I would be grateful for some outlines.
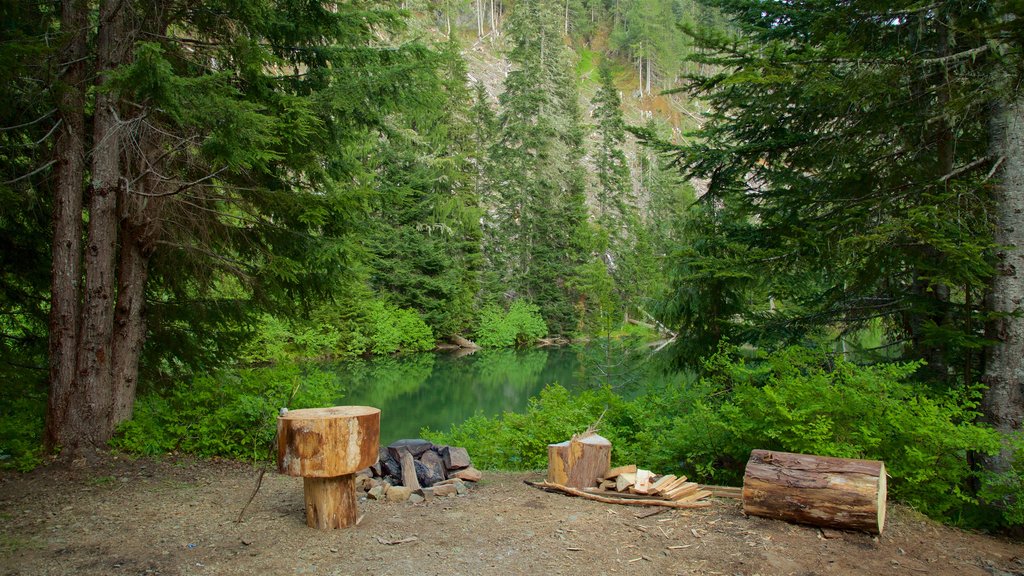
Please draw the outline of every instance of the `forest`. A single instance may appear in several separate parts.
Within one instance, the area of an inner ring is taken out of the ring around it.
[[[468,448],[489,468],[535,469],[543,448],[601,417],[620,457],[723,483],[737,482],[747,453],[754,447],[886,460],[896,498],[946,522],[996,529],[1024,525],[1024,170],[1024,5],[1021,1],[520,0],[311,2],[300,0],[75,0],[39,3],[12,0],[0,7],[0,466],[22,470],[111,448],[142,454],[175,451],[244,458],[266,450],[279,406],[314,406],[330,398],[311,363],[406,356],[472,341],[486,349],[544,346],[590,347],[669,377],[633,395],[600,384],[576,391],[552,383],[520,414],[473,418],[448,430],[424,431]]]

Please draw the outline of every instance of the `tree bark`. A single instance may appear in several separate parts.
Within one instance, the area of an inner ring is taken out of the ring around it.
[[[548,445],[548,465],[547,482],[577,488],[594,487],[610,468],[611,442],[595,433],[590,433],[579,438],[575,437],[569,441]]]
[[[1021,304],[1024,299],[1024,158],[1024,95],[1018,95],[1011,101],[1002,103],[996,108],[991,125],[992,150],[995,157],[1002,159],[1000,181],[994,195],[995,243],[999,247],[997,271],[987,298],[987,311],[1000,315],[986,326],[986,334],[994,343],[987,347],[983,381],[987,386],[982,401],[982,408],[986,421],[1004,435],[1004,447],[998,455],[984,458],[986,468],[993,472],[1005,472],[1011,467],[1013,455],[1006,443],[1008,435],[1020,432],[1024,416],[1024,318],[1012,314],[1021,311]]]
[[[115,275],[115,257],[117,241],[116,212],[117,194],[121,173],[120,157],[121,149],[116,96],[106,90],[107,74],[122,63],[126,40],[123,26],[126,3],[121,0],[104,0],[100,6],[97,42],[97,88],[93,132],[91,197],[89,205],[89,222],[84,262],[85,282],[72,404],[68,407],[70,435],[65,446],[73,455],[82,449],[100,447],[112,436],[111,413],[111,368],[113,317],[116,282]]]
[[[136,136],[141,153],[128,159],[135,166],[127,166],[140,186],[138,191],[125,187],[119,188],[118,208],[121,244],[119,255],[117,301],[115,309],[112,339],[112,393],[110,425],[114,428],[132,417],[137,388],[139,361],[146,334],[146,325],[144,313],[145,290],[150,260],[160,236],[161,213],[173,190],[157,173],[165,173],[160,135],[153,129]]]
[[[821,526],[861,530],[879,534],[884,530],[887,494],[885,466],[881,461],[848,459],[762,450],[753,450],[746,466],[742,494],[744,513],[753,515]]]
[[[63,435],[74,375],[79,313],[79,292],[81,272],[81,249],[84,164],[85,152],[85,120],[84,116],[88,12],[88,2],[79,0],[62,2],[61,27],[66,39],[60,55],[64,67],[60,75],[60,91],[59,101],[61,128],[55,150],[57,163],[53,216],[53,234],[51,280],[51,306],[49,320],[49,374],[50,390],[46,415],[45,444],[51,450],[67,440]]]

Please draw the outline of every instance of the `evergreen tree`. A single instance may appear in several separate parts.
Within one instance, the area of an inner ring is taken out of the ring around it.
[[[438,52],[437,76],[419,90],[422,99],[395,114],[385,127],[374,160],[378,175],[375,186],[380,192],[375,201],[375,225],[370,241],[373,258],[369,263],[374,287],[398,305],[419,311],[438,338],[467,331],[473,319],[474,301],[479,285],[480,257],[480,236],[478,202],[475,191],[477,149],[472,146],[473,132],[465,66],[453,36]]]
[[[497,144],[491,148],[491,157],[496,167],[495,182],[497,197],[490,215],[496,233],[489,247],[500,270],[499,280],[510,294],[527,298],[537,303],[550,329],[556,333],[567,333],[575,327],[574,298],[568,284],[582,259],[579,232],[585,222],[584,181],[582,166],[582,136],[576,90],[560,30],[557,25],[557,5],[549,0],[528,0],[517,3],[507,25],[513,48],[508,56],[516,68],[508,74],[501,99],[500,132]]]
[[[620,99],[612,77],[612,73],[609,61],[602,61],[599,67],[600,86],[592,101],[594,108],[593,115],[596,121],[596,132],[599,140],[595,154],[595,166],[598,182],[596,193],[596,221],[612,238],[621,239],[622,233],[621,228],[630,208],[629,197],[631,190],[631,181],[628,163],[622,148],[625,138],[625,126],[620,108]]]
[[[211,344],[215,351],[225,338],[190,338],[204,322],[230,327],[227,312],[241,313],[233,325],[272,303],[288,310],[302,293],[326,293],[350,267],[354,248],[352,234],[369,177],[361,169],[362,144],[389,111],[405,99],[420,72],[421,46],[385,46],[388,32],[401,24],[395,13],[363,4],[324,5],[269,1],[238,5],[205,2],[172,6],[104,0],[95,14],[88,2],[64,2],[60,25],[65,34],[63,80],[62,133],[54,153],[57,164],[54,205],[50,402],[47,417],[47,442],[72,453],[105,443],[118,423],[131,416],[143,346],[150,339],[171,344],[157,353],[181,352],[180,343]],[[83,78],[72,65],[92,62],[95,105],[85,110]],[[87,218],[82,213],[85,167],[76,162],[90,158]],[[82,220],[89,222],[82,249],[69,239],[83,237]],[[85,34],[87,22],[98,22],[95,36]]]
[[[737,230],[725,237],[741,256],[724,274],[750,302],[774,295],[780,307],[772,313],[732,309],[762,337],[798,339],[832,328],[851,330],[875,318],[885,319],[890,343],[902,344],[905,357],[927,360],[927,376],[936,381],[974,383],[981,372],[979,348],[987,347],[984,379],[990,386],[983,403],[988,419],[1006,434],[1018,431],[1024,415],[1019,363],[992,359],[1024,356],[1021,320],[1013,319],[1015,288],[1002,282],[1016,253],[997,246],[1017,243],[1018,216],[1011,216],[1023,195],[1019,175],[1019,120],[1006,124],[1007,115],[1019,109],[1022,45],[1016,3],[770,3],[742,0],[715,1],[743,34],[735,37],[694,32],[712,54],[699,60],[719,71],[695,81],[692,91],[710,102],[716,112],[699,133],[701,141],[675,150],[677,162],[687,173],[711,178],[710,190],[702,200],[722,230],[731,223]],[[708,256],[692,255],[677,260],[679,270],[714,266]],[[1006,471],[1010,461],[1005,451],[990,467]],[[981,337],[985,320],[989,320],[988,342]]]

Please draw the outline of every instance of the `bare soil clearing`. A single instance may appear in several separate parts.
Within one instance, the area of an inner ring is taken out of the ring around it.
[[[325,531],[305,527],[302,480],[269,472],[240,524],[235,521],[252,490],[257,474],[253,467],[235,462],[182,459],[142,460],[109,457],[90,469],[51,466],[26,474],[5,473],[0,478],[0,575],[50,575],[355,574],[394,575],[565,574],[649,574],[806,575],[883,574],[991,575],[1024,574],[1024,543],[962,531],[937,524],[904,507],[890,506],[888,524],[883,536],[831,531],[742,515],[738,500],[714,499],[712,507],[693,510],[667,510],[645,518],[655,509],[609,505],[543,492],[523,484],[523,479],[540,479],[544,474],[489,473],[466,497],[439,498],[420,504],[361,501],[362,522],[352,529]]]

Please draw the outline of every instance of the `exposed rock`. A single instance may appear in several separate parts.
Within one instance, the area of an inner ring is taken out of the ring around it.
[[[441,451],[441,455],[443,458],[443,462],[448,470],[460,469],[470,467],[471,463],[468,452],[465,448],[460,447],[444,446]]]
[[[386,497],[389,502],[403,502],[408,501],[414,490],[405,486],[392,486],[387,490]]]
[[[451,473],[451,477],[466,481],[476,482],[482,479],[482,473],[474,467],[470,466],[468,468]]]
[[[432,443],[423,439],[403,439],[389,444],[387,448],[388,451],[396,461],[400,460],[400,452],[403,448],[407,450],[414,456],[419,456],[432,447]]]
[[[456,491],[456,495],[464,495],[468,494],[468,488],[465,483],[460,480],[456,479],[456,482],[452,484]]]
[[[457,494],[457,489],[455,485],[451,484],[444,484],[442,485],[436,485],[430,488],[431,492],[433,496],[438,497],[451,496]]]
[[[390,451],[386,448],[380,448],[379,453],[379,463],[381,470],[381,476],[388,476],[397,478],[400,477],[401,469],[398,460],[391,455]]]
[[[380,500],[384,497],[386,489],[386,485],[382,484],[378,484],[369,490],[367,494],[368,499],[376,500]]]
[[[413,459],[413,455],[407,450],[401,447],[400,452],[400,459],[402,471],[402,480],[401,484],[414,490],[421,488],[418,480],[419,472],[417,464],[421,467],[423,466]]]
[[[425,498],[419,494],[414,493],[410,495],[408,499],[410,503],[416,504],[424,502]]]
[[[422,476],[420,466],[417,466],[417,476],[421,485],[429,487],[438,482],[446,479],[446,469],[441,457],[437,453],[432,450],[428,450],[421,455],[418,463],[422,465]]]

